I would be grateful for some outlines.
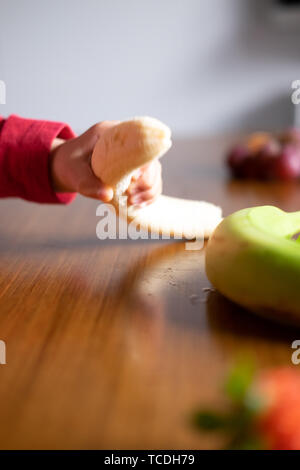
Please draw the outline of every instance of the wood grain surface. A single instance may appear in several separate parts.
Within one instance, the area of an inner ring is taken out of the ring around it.
[[[241,354],[252,354],[260,368],[278,365],[291,365],[291,342],[300,337],[300,332],[295,329],[278,326],[249,314],[215,292],[205,291],[210,286],[204,271],[205,250],[186,252],[184,242],[160,241],[98,240],[96,236],[96,202],[80,197],[69,207],[42,206],[17,200],[0,200],[0,339],[6,342],[8,364],[0,366],[0,448],[91,448],[134,449],[216,448],[219,444],[218,439],[196,433],[189,424],[190,413],[199,404],[222,405],[221,384],[227,368]],[[244,207],[273,203],[286,210],[299,210],[300,193],[299,184],[257,183],[230,181],[223,165],[224,151],[232,141],[231,137],[177,141],[163,161],[165,194],[206,200],[222,205],[225,215]]]

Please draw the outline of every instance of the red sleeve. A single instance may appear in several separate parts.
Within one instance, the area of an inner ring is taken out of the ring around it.
[[[11,197],[19,197],[31,201],[42,203],[70,203],[75,197],[76,193],[55,193],[51,185],[50,172],[50,150],[53,139],[57,137],[67,140],[76,136],[69,126],[62,123],[56,122],[26,119],[13,115],[5,120],[0,117],[0,198]]]

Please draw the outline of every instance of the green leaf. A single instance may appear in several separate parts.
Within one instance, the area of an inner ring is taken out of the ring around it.
[[[214,431],[221,430],[225,429],[228,425],[229,422],[228,417],[229,416],[209,410],[200,411],[195,413],[193,417],[193,422],[195,427],[199,428],[206,431]]]
[[[249,360],[243,360],[238,362],[236,366],[232,370],[229,375],[225,383],[225,390],[227,395],[232,401],[236,403],[240,403],[244,400],[249,389],[252,384],[254,378],[255,368],[253,362]]]

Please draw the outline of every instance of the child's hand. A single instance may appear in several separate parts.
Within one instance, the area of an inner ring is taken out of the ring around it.
[[[131,183],[127,191],[128,199],[128,205],[136,205],[143,206],[151,203],[161,194],[162,190],[161,165],[158,160],[154,160],[154,161],[147,165],[137,170],[136,174],[132,177]]]
[[[77,192],[85,196],[101,200],[107,202],[111,200],[113,196],[113,189],[105,184],[94,175],[90,164],[92,152],[97,141],[103,132],[108,127],[116,125],[119,121],[104,121],[93,126],[80,136],[68,141],[60,139],[55,139],[52,146],[51,153],[51,171],[53,187],[56,192]],[[138,170],[132,180],[127,192],[129,205],[142,205],[151,203],[161,192],[162,187],[161,176],[161,164],[157,161],[155,161]]]

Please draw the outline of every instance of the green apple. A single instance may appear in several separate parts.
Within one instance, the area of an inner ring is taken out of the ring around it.
[[[208,278],[215,288],[219,290],[224,296],[246,308],[266,316],[288,323],[300,323],[300,238],[298,239],[300,232],[300,212],[287,213],[273,206],[258,207],[243,209],[225,218],[216,228],[208,243],[206,253],[206,270]]]

